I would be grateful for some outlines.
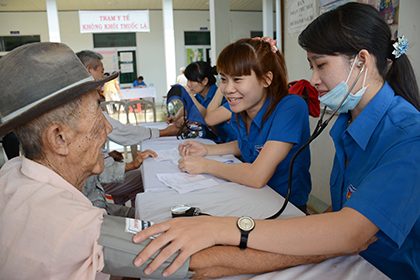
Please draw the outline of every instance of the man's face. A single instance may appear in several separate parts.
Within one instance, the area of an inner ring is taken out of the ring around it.
[[[92,67],[88,66],[87,69],[93,78],[96,79],[103,78],[103,76],[104,70],[103,65],[100,59],[98,59],[99,63],[99,66],[98,66],[95,71]]]
[[[82,95],[82,104],[79,108],[79,120],[77,129],[72,132],[73,139],[70,146],[72,162],[82,170],[80,172],[92,174],[100,174],[104,169],[104,157],[101,150],[106,141],[106,136],[112,131],[112,127],[106,119],[99,108],[100,98],[96,90],[94,90]]]

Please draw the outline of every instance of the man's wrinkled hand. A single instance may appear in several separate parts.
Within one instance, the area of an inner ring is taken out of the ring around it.
[[[136,155],[135,159],[131,162],[126,164],[125,172],[126,170],[126,172],[131,170],[139,168],[142,163],[144,160],[145,159],[149,157],[156,157],[157,155],[154,151],[150,150],[146,150],[141,152],[140,152]]]

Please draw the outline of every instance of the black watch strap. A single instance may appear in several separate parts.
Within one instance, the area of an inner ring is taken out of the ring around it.
[[[241,237],[239,247],[242,251],[243,250],[247,247],[248,236],[250,232],[251,231],[241,231]]]
[[[255,223],[253,219],[251,217],[243,216],[238,219],[237,224],[238,227],[241,232],[241,235],[239,247],[242,250],[244,250],[247,246],[248,237],[250,232],[254,229],[255,225]]]

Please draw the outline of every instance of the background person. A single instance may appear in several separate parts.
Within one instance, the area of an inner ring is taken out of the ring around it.
[[[215,75],[217,74],[215,67],[211,67],[207,62],[201,61],[191,63],[187,66],[184,73],[188,81],[186,87],[184,87],[191,96],[191,98],[198,109],[202,117],[204,118],[206,114],[206,109],[215,95],[218,88],[216,84],[216,79]],[[214,125],[216,126],[211,127],[220,137],[223,143],[235,140],[235,134],[231,133],[231,129],[228,123],[225,121]],[[178,110],[175,116],[165,116],[166,123],[175,123],[180,127],[184,121],[184,106]],[[226,99],[222,102],[225,103]],[[187,120],[188,116],[186,116]]]
[[[167,136],[175,136],[180,128],[174,125],[169,125],[166,129],[147,128],[140,125],[135,126],[130,124],[124,124],[114,119],[104,112],[103,113],[109,123],[110,122],[114,130],[107,136],[109,140],[124,146],[138,145],[142,140]],[[94,79],[102,78],[103,72],[102,55],[96,52],[89,50],[84,50],[76,53],[79,58],[85,66]]]
[[[127,164],[122,162],[122,158],[115,150],[108,154],[104,149],[103,151],[105,158],[105,171],[101,174],[88,179],[85,184],[83,192],[95,206],[106,209],[108,214],[122,216],[134,217],[134,208],[128,209],[114,206],[106,201],[105,194],[111,194],[116,205],[124,205],[127,201],[131,200],[132,207],[134,207],[136,194],[144,191],[141,176],[141,172],[138,168],[142,161],[142,155],[137,155],[132,162]],[[94,79],[99,79],[103,78],[103,73],[104,69],[101,61],[102,57],[99,53],[87,50],[83,50],[76,54]],[[113,119],[105,112],[102,113],[109,118],[113,124],[124,126],[123,124]],[[151,152],[149,155],[153,155]]]
[[[176,84],[179,84],[183,86],[187,86],[187,83],[188,81],[184,73],[185,69],[185,67],[181,67],[180,69],[180,73],[177,77],[176,80]]]
[[[407,46],[403,37],[396,42],[392,41],[389,27],[377,10],[369,5],[351,2],[323,14],[313,21],[299,36],[299,44],[306,50],[309,63],[313,70],[311,84],[317,88],[329,108],[335,110],[346,96],[345,103],[339,107],[341,113],[331,130],[336,152],[331,178],[332,211],[322,214],[288,219],[255,221],[255,228],[249,233],[247,246],[259,250],[296,255],[312,255],[341,252],[348,253],[375,236],[379,239],[360,255],[392,279],[420,279],[420,203],[420,189],[418,185],[420,178],[420,112],[419,91],[412,67],[405,53]],[[135,237],[136,242],[159,232],[164,232],[139,254],[136,264],[140,264],[164,244],[171,242],[149,266],[150,272],[171,252],[182,249],[178,259],[165,271],[168,275],[187,257],[204,248],[219,244],[238,245],[241,235],[236,223],[238,219],[233,217],[193,217],[195,218],[176,219],[153,226]],[[356,85],[346,98],[348,90],[356,80]],[[392,60],[389,69],[388,59]],[[361,73],[360,80],[355,78]]]
[[[133,83],[132,86],[132,88],[146,88],[147,86],[145,82],[144,83],[144,79],[143,76],[139,76]]]
[[[116,78],[112,80],[105,83],[104,90],[104,94],[106,101],[120,101],[123,97],[119,84],[118,78]],[[112,74],[116,73],[116,71],[115,70]]]
[[[88,180],[84,193],[87,194],[89,199],[93,201],[97,201],[97,205],[102,205],[106,203],[108,208],[114,206],[107,204],[104,195],[106,193],[112,195],[115,203],[120,205],[124,204],[130,199],[133,207],[135,204],[135,197],[137,193],[144,191],[142,182],[140,169],[134,169],[125,173],[125,163],[120,162],[123,158],[113,151],[107,154],[104,148],[103,152],[105,155],[105,166],[106,170],[102,176],[96,176],[96,178],[103,181],[102,183],[94,178]],[[106,137],[110,140],[121,145],[128,146],[139,144],[142,140],[164,136],[176,135],[179,129],[173,125],[161,130],[128,124],[123,124],[109,116],[106,112],[103,112],[104,116],[112,126],[114,130]],[[88,50],[82,50],[76,54],[94,79],[100,79],[103,75],[103,66],[102,62],[103,56],[96,52]],[[131,209],[129,213],[135,213]],[[110,178],[111,173],[115,175]]]

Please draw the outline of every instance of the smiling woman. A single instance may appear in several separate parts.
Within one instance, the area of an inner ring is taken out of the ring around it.
[[[284,59],[278,50],[272,48],[272,40],[268,38],[260,39],[243,39],[229,45],[220,53],[217,63],[217,67],[221,77],[220,90],[229,103],[229,107],[220,107],[223,111],[231,112],[231,129],[235,131],[238,140],[228,143],[216,145],[206,145],[193,141],[187,141],[180,148],[180,153],[183,157],[179,163],[180,170],[190,173],[208,173],[221,178],[255,188],[261,188],[267,184],[285,197],[287,193],[289,165],[294,154],[309,139],[309,118],[307,106],[303,99],[294,95],[288,95],[287,74]],[[293,190],[290,201],[306,213],[306,204],[311,187],[311,183],[309,171],[310,161],[309,148],[305,148],[302,154],[298,158],[293,171]],[[245,162],[241,164],[228,164],[209,160],[201,157],[207,155],[222,155],[233,154],[241,157]]]

